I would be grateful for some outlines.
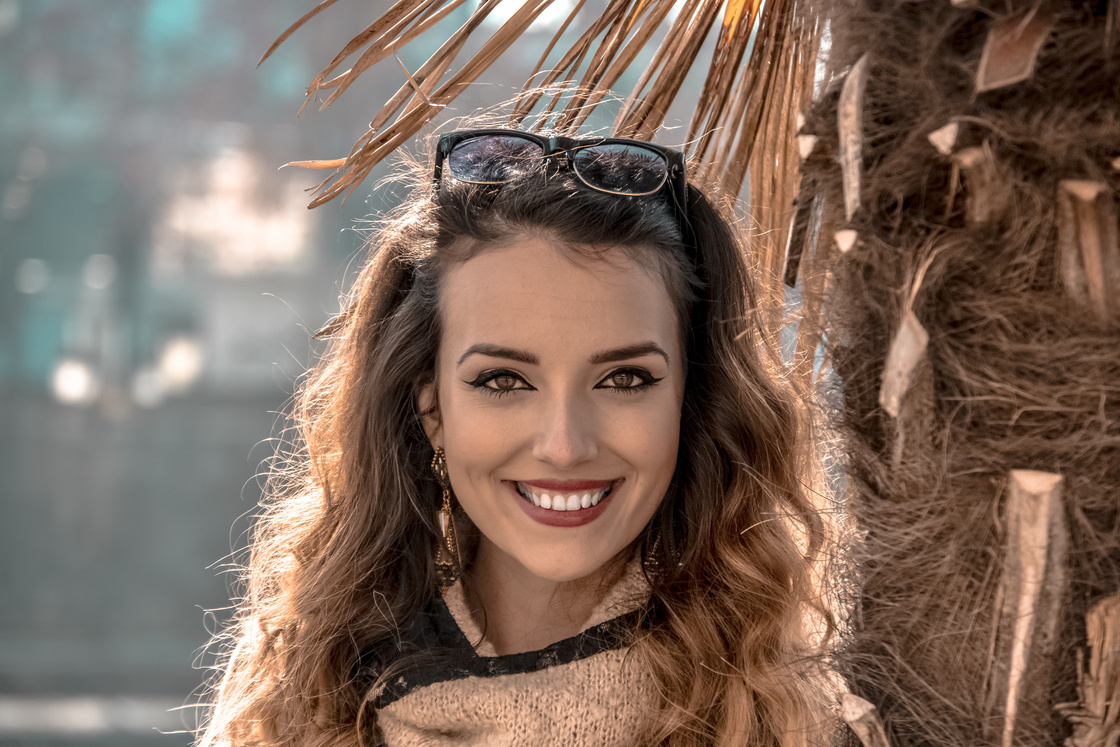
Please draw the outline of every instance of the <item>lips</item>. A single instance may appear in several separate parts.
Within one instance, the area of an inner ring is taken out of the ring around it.
[[[619,479],[592,481],[562,481],[540,480],[506,483],[518,499],[518,504],[535,521],[549,526],[566,527],[580,526],[589,523],[602,514],[612,497],[624,480]]]

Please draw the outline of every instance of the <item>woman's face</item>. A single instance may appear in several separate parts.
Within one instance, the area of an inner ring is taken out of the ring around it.
[[[677,454],[684,379],[676,313],[658,272],[633,263],[621,249],[609,248],[600,259],[585,259],[527,236],[508,245],[489,247],[447,271],[441,290],[442,340],[437,359],[439,423],[428,422],[432,443],[445,449],[453,493],[482,534],[483,549],[541,579],[562,582],[588,577],[633,542],[653,515],[670,484]],[[430,390],[420,396],[430,403]]]

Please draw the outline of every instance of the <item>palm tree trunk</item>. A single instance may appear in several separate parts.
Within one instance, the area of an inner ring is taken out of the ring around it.
[[[814,106],[800,135],[811,144],[799,204],[824,203],[817,220],[831,275],[826,308],[830,356],[843,385],[842,423],[849,455],[849,511],[864,536],[853,552],[860,571],[852,637],[841,659],[852,691],[877,706],[891,745],[1056,745],[1072,733],[1075,747],[1115,745],[1119,656],[1115,594],[1120,587],[1120,264],[1116,201],[1120,185],[1120,56],[1117,0],[1091,2],[857,0],[831,9],[832,64],[851,66]],[[811,251],[805,241],[791,247],[794,256]],[[1086,615],[1093,606],[1092,632],[1087,639]]]

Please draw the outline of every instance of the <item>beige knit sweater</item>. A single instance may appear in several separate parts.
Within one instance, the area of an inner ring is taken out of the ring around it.
[[[388,747],[568,745],[575,747],[611,747],[629,745],[648,718],[654,694],[651,684],[628,656],[622,640],[627,617],[650,592],[635,564],[596,608],[582,633],[538,651],[499,657],[482,636],[466,606],[460,584],[450,587],[442,600],[445,607],[432,616],[433,628],[444,628],[424,637],[451,652],[445,665],[403,675],[384,687],[377,700],[377,724]]]

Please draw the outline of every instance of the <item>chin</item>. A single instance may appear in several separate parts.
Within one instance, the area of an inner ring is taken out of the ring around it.
[[[567,558],[558,558],[552,562],[543,562],[538,558],[531,562],[526,562],[527,559],[522,559],[522,563],[528,571],[538,578],[557,583],[563,583],[581,580],[593,575],[608,563],[609,558],[600,559],[596,562],[587,562],[586,556],[578,563],[574,564],[567,561],[571,556],[580,554],[578,550],[574,550],[570,553],[566,553]]]
[[[603,554],[601,541],[590,546],[583,543],[576,543],[555,548],[547,554],[538,552],[534,555],[533,548],[524,548],[523,553],[517,558],[525,568],[537,578],[557,583],[573,582],[593,578],[605,569],[616,569],[623,560],[633,556],[634,542],[630,542],[608,554]]]

